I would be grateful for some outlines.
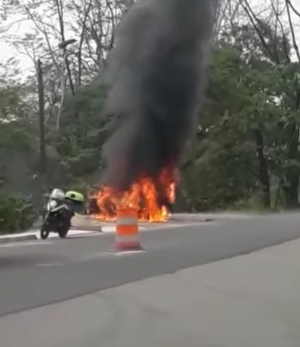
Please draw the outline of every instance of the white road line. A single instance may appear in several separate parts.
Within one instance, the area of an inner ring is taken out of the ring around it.
[[[108,251],[106,252],[100,252],[94,253],[90,255],[82,257],[78,260],[81,262],[82,261],[88,261],[96,259],[103,257],[113,257],[115,256],[114,252],[110,252]]]
[[[5,244],[2,244],[1,243],[0,248],[5,248],[20,247],[29,246],[42,245],[46,245],[53,244],[53,242],[49,241],[40,241],[38,240],[34,242],[27,242],[23,241]]]
[[[192,221],[188,223],[181,223],[183,224],[177,223],[169,223],[153,224],[149,223],[149,225],[145,226],[139,226],[139,231],[141,232],[145,231],[158,230],[163,230],[168,229],[185,227],[192,226],[202,226],[215,225],[219,224],[215,221],[208,221],[210,222],[204,221]],[[104,226],[102,229],[102,233],[99,234],[111,233],[115,233],[116,227],[112,225],[113,226]]]
[[[52,267],[61,266],[64,264],[60,263],[42,263],[40,264],[35,264],[36,267]]]
[[[188,227],[199,226],[197,227],[206,226],[213,226],[218,225],[218,223],[214,221],[210,221],[212,222],[194,222],[182,224],[173,224],[157,226],[150,226],[150,227],[146,229],[146,231],[157,230],[175,229],[178,228]]]
[[[121,257],[120,256],[132,255],[137,254],[144,253],[147,251],[143,250],[138,250],[140,251],[124,251],[115,253],[115,256]]]

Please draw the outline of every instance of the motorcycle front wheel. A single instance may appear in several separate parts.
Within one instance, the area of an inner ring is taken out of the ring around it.
[[[41,229],[40,234],[41,239],[43,239],[43,240],[47,239],[49,235],[49,231]]]
[[[47,222],[48,221],[44,220],[40,229],[40,235],[41,239],[45,240],[46,239],[47,239],[50,233],[50,232],[47,227]]]

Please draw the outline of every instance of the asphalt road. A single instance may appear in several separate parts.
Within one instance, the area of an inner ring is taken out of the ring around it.
[[[162,274],[175,272],[182,269],[250,252],[262,248],[300,237],[300,217],[295,214],[288,215],[268,216],[242,219],[217,218],[216,222],[199,223],[196,217],[187,218],[187,216],[178,219],[179,227],[168,229],[163,225],[163,229],[152,230],[143,232],[141,236],[143,246],[147,252],[119,256],[112,252],[114,241],[114,236],[110,234],[61,240],[40,241],[9,246],[0,246],[0,316],[6,315],[92,293],[126,283]]]

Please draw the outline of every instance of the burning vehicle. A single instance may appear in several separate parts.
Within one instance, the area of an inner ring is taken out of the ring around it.
[[[99,220],[106,221],[115,221],[116,217],[116,209],[120,206],[132,207],[136,209],[138,213],[138,219],[142,222],[162,222],[167,220],[169,215],[170,210],[175,201],[175,191],[178,180],[178,171],[165,169],[159,175],[154,181],[151,176],[143,175],[124,192],[116,190],[114,187],[108,186],[100,187],[99,191],[91,193],[90,198],[90,202],[89,213]]]

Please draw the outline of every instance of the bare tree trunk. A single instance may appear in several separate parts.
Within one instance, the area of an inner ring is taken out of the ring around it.
[[[299,126],[293,121],[289,126],[290,140],[288,144],[288,160],[290,165],[286,172],[286,184],[284,189],[286,204],[286,208],[294,208],[298,207],[298,198],[299,180],[299,176],[300,172],[298,167],[292,163],[298,160],[299,153],[298,149],[299,143]]]
[[[264,207],[265,207],[269,208],[271,204],[270,193],[270,182],[269,177],[268,166],[267,161],[264,154],[264,147],[263,136],[261,130],[258,128],[254,130],[255,141],[256,145],[256,150],[258,158],[259,168],[259,176],[262,188],[263,194],[263,202],[262,200]]]
[[[66,40],[65,36],[64,19],[63,4],[61,0],[54,0],[57,10],[60,28],[61,40],[63,42],[67,41]],[[65,46],[63,46],[63,54],[66,67],[67,71],[67,74],[72,95],[75,95],[75,89],[72,77],[70,66],[70,64],[68,60],[67,50]]]
[[[44,104],[44,89],[43,78],[42,63],[40,59],[37,62],[37,69],[38,85],[38,89],[39,111],[39,128],[40,150],[40,172],[41,176],[45,175],[47,171],[47,162],[46,151],[45,134],[44,121],[45,117]]]
[[[84,14],[83,19],[81,24],[82,28],[79,45],[78,52],[78,78],[77,82],[78,86],[81,86],[82,80],[82,49],[84,41],[87,24],[88,17],[92,6],[92,0],[90,0],[87,6],[84,11]]]

